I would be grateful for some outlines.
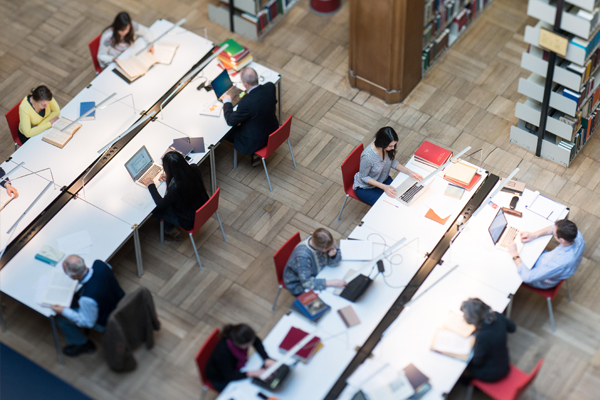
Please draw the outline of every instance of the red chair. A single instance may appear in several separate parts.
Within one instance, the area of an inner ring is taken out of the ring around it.
[[[291,127],[292,116],[291,114],[288,118],[276,131],[269,135],[267,146],[255,152],[256,155],[262,158],[262,160],[270,190],[270,192],[273,192],[265,160],[284,142],[287,141],[295,169],[297,168],[289,139]],[[237,169],[237,152],[234,147],[234,169]]]
[[[217,219],[225,242],[227,241],[220,218],[218,212],[218,204],[220,192],[220,188],[217,189],[214,194],[209,198],[207,202],[198,209],[195,214],[195,221],[192,230],[184,230],[188,233],[194,249],[200,269],[203,269],[193,236],[198,231],[199,231],[212,215],[216,213]],[[164,243],[164,221],[160,220],[160,236],[161,244]]]
[[[97,73],[98,74],[102,72],[102,69],[98,61],[97,56],[100,44],[100,42],[101,34],[100,34],[95,38],[88,44],[91,54],[94,67]]]
[[[359,171],[360,167],[360,158],[364,148],[362,143],[356,147],[344,161],[341,165],[342,177],[343,179],[344,189],[346,196],[340,212],[338,216],[337,220],[340,221],[341,216],[349,196],[355,199],[360,201],[361,200],[357,197],[353,188],[354,178],[355,174]]]
[[[17,146],[23,146],[18,134],[19,130],[20,117],[19,119],[19,108],[21,101],[12,108],[5,114],[11,135],[15,143],[15,151],[17,150]]]
[[[485,382],[474,379],[470,382],[467,393],[467,400],[470,400],[473,392],[473,388],[476,387],[495,400],[516,400],[523,394],[532,383],[544,362],[544,359],[541,359],[531,373],[527,374],[515,367],[511,365],[509,373],[506,377],[499,381],[495,382]]]
[[[199,350],[195,357],[195,359],[203,385],[203,390],[202,399],[208,390],[216,390],[209,381],[206,376],[206,365],[209,359],[220,339],[220,332],[217,327],[210,335]]]
[[[277,278],[279,285],[279,287],[272,307],[272,311],[274,311],[279,296],[282,288],[286,287],[283,280],[283,273],[286,265],[289,258],[296,246],[301,240],[299,232],[297,232],[274,254],[274,260]]]
[[[555,334],[555,324],[553,316],[553,312],[551,300],[555,298],[563,282],[566,282],[567,289],[568,295],[568,300],[570,303],[572,299],[569,286],[568,279],[566,279],[559,282],[554,288],[546,289],[542,289],[536,288],[524,283],[522,284],[525,288],[546,298],[547,302],[552,331]]]

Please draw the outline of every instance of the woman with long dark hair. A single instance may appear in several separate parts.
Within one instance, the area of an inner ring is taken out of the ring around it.
[[[406,174],[415,179],[419,180],[423,179],[421,175],[407,168],[395,160],[396,146],[398,139],[397,134],[393,128],[389,127],[383,127],[375,134],[375,140],[361,153],[360,169],[355,175],[353,187],[358,198],[363,202],[372,206],[384,192],[391,197],[395,197],[396,193],[395,188],[391,185],[392,179],[389,175],[391,168]]]
[[[208,379],[216,390],[221,391],[226,387],[229,382],[242,379],[249,377],[260,377],[265,370],[276,362],[268,356],[261,341],[251,327],[245,324],[239,324],[237,325],[226,325],[221,332],[221,339],[217,344],[206,365],[206,374]],[[245,366],[248,356],[248,350],[252,345],[264,361],[263,367],[257,370],[244,372],[239,371]]]
[[[28,139],[41,133],[50,128],[59,116],[60,112],[60,108],[48,87],[42,85],[32,89],[30,94],[25,97],[21,102],[19,106],[19,130],[18,134],[22,143],[25,143]]]
[[[192,230],[194,223],[195,213],[209,198],[205,189],[199,167],[195,165],[189,165],[180,152],[171,151],[165,154],[162,159],[164,172],[160,179],[166,181],[167,186],[164,199],[159,193],[154,182],[150,178],[146,183],[156,205],[153,214],[156,218],[164,220],[165,224],[165,234],[168,239],[179,240],[181,236],[178,226],[186,230]]]
[[[146,27],[133,21],[127,12],[120,12],[115,18],[111,26],[107,27],[103,32],[101,36],[100,43],[97,56],[100,66],[104,69],[112,62],[136,40],[141,35],[148,43],[152,42],[154,38],[150,30]],[[149,50],[153,53],[153,46]]]

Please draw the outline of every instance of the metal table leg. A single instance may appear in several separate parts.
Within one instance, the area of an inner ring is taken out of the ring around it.
[[[211,180],[212,191],[213,195],[215,193],[217,189],[216,174],[216,165],[215,158],[214,145],[213,145],[209,147],[210,151],[210,160]]]
[[[138,277],[139,277],[140,279],[143,274],[143,267],[141,250],[141,246],[139,236],[139,229],[138,231],[139,226],[137,224],[132,227],[134,230],[133,234],[134,236],[134,244],[135,248]]]
[[[55,344],[56,351],[57,353],[57,357],[60,364],[63,364],[63,359],[59,341],[58,336],[56,325],[55,316],[50,316],[51,325]]]

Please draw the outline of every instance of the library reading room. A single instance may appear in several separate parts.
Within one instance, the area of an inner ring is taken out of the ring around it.
[[[598,400],[600,396],[600,173],[600,25],[600,2],[591,0],[0,0],[0,211],[0,400],[488,400]]]

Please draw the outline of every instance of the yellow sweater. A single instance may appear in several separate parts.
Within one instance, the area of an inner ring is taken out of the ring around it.
[[[41,117],[35,110],[29,102],[26,95],[19,107],[19,118],[20,116],[19,130],[23,135],[29,138],[37,135],[50,128],[52,125],[50,121],[60,115],[60,108],[54,97],[49,103],[45,110],[45,117]]]

